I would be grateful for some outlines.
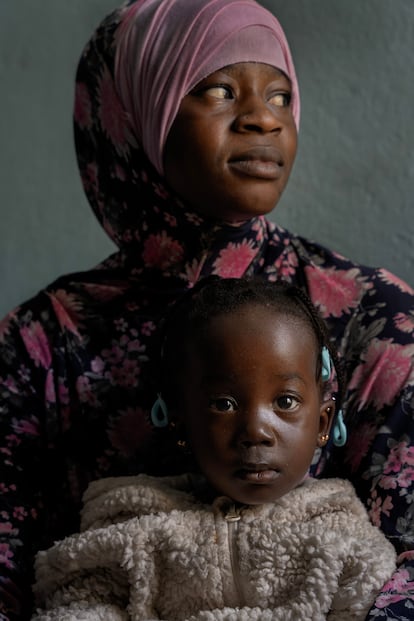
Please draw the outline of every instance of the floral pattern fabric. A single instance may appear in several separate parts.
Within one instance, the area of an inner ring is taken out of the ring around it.
[[[1,502],[0,511],[0,621],[30,618],[33,553],[79,528],[79,510],[82,493],[91,479],[136,473],[169,474],[181,470],[166,433],[152,428],[148,415],[156,394],[151,363],[157,350],[156,329],[162,316],[177,297],[201,278],[213,273],[223,277],[261,274],[272,282],[282,278],[306,289],[324,317],[346,367],[347,385],[344,408],[349,438],[343,449],[329,445],[314,457],[313,476],[341,476],[353,482],[372,519],[393,542],[399,555],[397,572],[381,592],[367,619],[403,621],[414,617],[414,291],[388,271],[360,266],[310,241],[294,235],[260,217],[236,227],[208,221],[193,212],[171,193],[139,148],[113,87],[113,43],[123,6],[105,20],[86,47],[78,68],[74,117],[77,154],[84,188],[95,214],[120,250],[94,269],[62,277],[8,315],[0,324],[0,449],[2,460],[0,475]]]

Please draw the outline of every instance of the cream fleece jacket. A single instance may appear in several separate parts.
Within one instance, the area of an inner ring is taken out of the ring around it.
[[[379,530],[370,523],[366,512],[349,482],[336,479],[324,480],[309,479],[275,503],[258,506],[235,507],[228,498],[217,498],[213,504],[203,504],[199,499],[204,480],[194,475],[160,478],[140,476],[106,479],[93,482],[85,493],[81,533],[67,538],[37,555],[35,592],[40,606],[32,621],[151,621],[157,619],[172,621],[353,621],[363,620],[381,587],[395,570],[395,551]]]

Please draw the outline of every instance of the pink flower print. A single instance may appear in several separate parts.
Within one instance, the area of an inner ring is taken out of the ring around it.
[[[381,488],[385,490],[390,489],[396,489],[397,487],[397,479],[398,478],[393,475],[391,476],[384,476],[380,479],[378,484]]]
[[[108,434],[113,446],[126,456],[133,456],[142,446],[151,432],[151,428],[143,411],[139,408],[128,408],[126,411],[122,412],[119,418],[114,422],[112,427]]]
[[[14,567],[12,566],[14,565],[11,561],[12,558],[13,560],[14,555],[10,547],[7,543],[0,543],[0,565],[2,564],[6,567],[10,569]]]
[[[27,517],[27,511],[22,506],[18,506],[13,509],[13,517],[19,521],[24,521],[25,517]]]
[[[102,128],[113,144],[119,154],[127,154],[129,147],[126,138],[126,132],[127,128],[126,121],[126,114],[117,95],[112,78],[108,70],[105,69],[102,76],[98,87],[100,104],[99,114]]]
[[[74,117],[75,121],[82,129],[86,127],[90,127],[91,123],[91,103],[88,90],[84,83],[78,82],[76,85],[75,98],[74,113]]]
[[[379,269],[379,275],[380,279],[385,283],[393,285],[398,288],[401,292],[411,294],[409,295],[414,295],[414,290],[405,282],[387,270],[385,269]]]
[[[144,322],[141,327],[141,331],[144,336],[151,336],[155,329],[155,325],[154,322],[150,321],[146,321],[148,322]]]
[[[380,496],[379,498],[376,490],[374,490],[372,494],[372,498],[368,500],[368,505],[370,508],[368,512],[372,522],[376,526],[380,526],[381,522],[381,514],[384,513],[388,518],[390,514],[390,511],[393,507],[391,496],[386,496],[383,500]]]
[[[113,384],[121,386],[128,388],[136,387],[138,383],[138,378],[140,374],[140,368],[138,365],[137,361],[125,359],[120,367],[114,366],[106,373],[105,372],[105,377],[109,378]]]
[[[10,522],[3,522],[5,523],[0,523],[0,535],[13,535],[17,534],[18,531],[13,526]]]
[[[240,243],[236,243],[230,242],[220,253],[213,266],[213,273],[224,278],[232,277],[237,278],[243,276],[256,254],[256,251],[251,240],[244,240]]]
[[[8,446],[11,447],[19,446],[21,444],[21,440],[17,435],[13,434],[8,434],[5,438],[6,441]]]
[[[136,351],[141,353],[145,351],[145,348],[138,339],[131,339],[127,344],[127,350],[128,352],[132,352]]]
[[[166,231],[162,231],[161,233],[155,234],[151,234],[144,243],[143,258],[148,267],[156,267],[162,270],[166,269],[175,263],[177,263],[182,260],[183,254],[183,249],[180,243],[167,235]]]
[[[252,231],[256,231],[256,241],[260,242],[262,241],[264,236],[264,232],[267,226],[267,222],[264,216],[258,216],[253,222],[251,228]]]
[[[414,587],[414,581],[410,581],[410,575],[408,570],[404,568],[401,568],[396,571],[392,577],[383,587],[381,593],[375,602],[375,607],[382,609],[393,603],[406,599],[406,594],[411,595]]]
[[[123,318],[119,318],[114,320],[114,324],[117,331],[124,332],[127,330],[128,326],[128,325],[125,319]]]
[[[201,273],[205,262],[205,258],[200,261],[200,262],[195,259],[194,258],[190,265],[188,262],[185,267],[185,278],[189,283],[192,287],[200,278]]]
[[[74,294],[70,294],[63,290],[57,290],[49,294],[49,295],[56,317],[62,330],[65,330],[79,337],[78,327],[82,324],[79,319],[82,308],[82,305]]]
[[[17,418],[12,418],[12,428],[14,432],[18,435],[39,436],[39,420],[34,416],[32,415],[27,419],[18,420]]]
[[[405,440],[393,446],[384,468],[384,473],[395,472],[399,472],[404,465],[414,466],[414,447],[408,444],[409,443]]]
[[[359,404],[361,408],[371,402],[375,407],[380,408],[393,402],[396,396],[402,388],[410,375],[414,353],[414,346],[405,346],[393,343],[390,339],[384,340],[372,339],[367,350],[363,355],[363,362],[354,371],[349,384],[349,389],[355,389],[363,387],[359,395]]]
[[[414,332],[414,316],[410,314],[407,315],[403,313],[397,313],[394,317],[394,324],[399,331],[411,334]]]
[[[124,357],[124,352],[116,342],[113,342],[112,349],[106,349],[102,351],[102,356],[105,361],[110,364],[119,364]]]
[[[305,267],[305,271],[307,275],[310,297],[325,318],[330,316],[335,317],[339,317],[346,313],[350,313],[352,309],[358,306],[362,293],[366,290],[372,287],[372,283],[366,283],[360,272],[357,268],[350,270],[338,270],[334,268],[324,270],[320,270],[314,267]]]
[[[92,388],[89,378],[84,376],[79,376],[76,381],[76,388],[79,398],[82,403],[89,403],[92,407],[96,407],[99,405],[99,401]]]
[[[101,302],[109,301],[119,296],[121,292],[126,291],[127,285],[124,286],[117,282],[117,286],[113,286],[101,284],[85,284],[83,287],[86,292],[95,299],[97,299]]]
[[[414,468],[410,467],[406,467],[397,475],[397,480],[399,487],[404,488],[410,487],[412,483],[414,480]]]
[[[49,370],[46,377],[45,390],[45,397],[47,402],[52,403],[56,403],[56,395],[55,386],[54,373],[52,369],[49,369]]]
[[[50,366],[51,362],[51,354],[48,341],[41,324],[37,321],[36,321],[20,329],[20,333],[29,354],[36,366],[40,365],[47,369]]]
[[[277,278],[283,278],[287,279],[295,274],[298,266],[298,258],[295,252],[291,251],[284,251],[278,258],[275,263],[275,266],[277,274]]]

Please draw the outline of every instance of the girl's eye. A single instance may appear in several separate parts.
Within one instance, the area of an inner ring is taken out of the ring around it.
[[[292,411],[296,410],[299,405],[299,401],[294,397],[290,395],[282,395],[275,400],[275,405],[277,409],[285,411]]]
[[[290,105],[291,99],[291,94],[289,93],[276,93],[269,99],[269,103],[277,107],[287,107]]]
[[[218,412],[225,412],[223,413],[234,412],[237,408],[237,403],[233,399],[226,397],[221,397],[210,400],[209,404],[209,408]]]

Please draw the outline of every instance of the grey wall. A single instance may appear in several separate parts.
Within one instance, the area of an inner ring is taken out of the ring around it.
[[[289,187],[272,217],[283,225],[323,243],[359,261],[374,265],[384,265],[414,285],[414,221],[412,203],[414,184],[414,1],[408,0],[263,0],[263,4],[275,12],[287,32],[296,62],[302,97],[302,116],[299,154]],[[90,268],[114,249],[101,231],[84,198],[74,159],[71,116],[74,74],[81,49],[98,21],[117,4],[117,0],[25,0],[13,3],[0,0],[0,192],[0,316],[62,273]]]

